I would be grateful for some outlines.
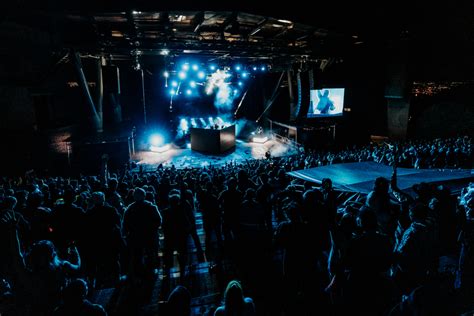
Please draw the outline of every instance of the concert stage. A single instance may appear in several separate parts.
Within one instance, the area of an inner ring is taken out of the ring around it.
[[[235,124],[227,127],[218,129],[204,128],[190,128],[191,144],[191,149],[197,151],[205,153],[214,154],[221,154],[230,150],[235,147]]]
[[[224,155],[211,155],[198,152],[189,148],[185,149],[171,146],[171,149],[163,153],[159,153],[147,151],[138,152],[133,158],[138,164],[143,166],[144,171],[154,171],[159,164],[167,166],[173,165],[177,168],[189,168],[202,167],[212,165],[216,166],[232,162],[245,162],[246,159],[264,159],[266,151],[270,151],[271,155],[275,157],[287,156],[292,155],[297,153],[296,149],[288,144],[284,144],[274,139],[271,139],[263,144],[248,142],[244,142],[240,140],[236,140],[235,150]]]

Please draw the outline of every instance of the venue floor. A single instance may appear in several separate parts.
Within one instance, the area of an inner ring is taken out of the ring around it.
[[[245,142],[241,140],[237,140],[235,149],[221,155],[213,155],[205,154],[194,151],[189,148],[184,149],[177,147],[171,147],[168,151],[161,153],[146,151],[137,152],[133,158],[138,165],[142,165],[144,171],[150,171],[155,170],[158,165],[162,163],[165,167],[173,165],[177,168],[191,168],[202,167],[212,165],[216,166],[232,162],[234,163],[244,161],[247,159],[261,159],[265,157],[265,153],[269,150],[273,157],[278,157],[296,154],[296,149],[292,146],[285,144],[273,139],[271,139],[262,144],[250,142]]]

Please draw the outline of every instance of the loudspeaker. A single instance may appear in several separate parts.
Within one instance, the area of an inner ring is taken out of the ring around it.
[[[116,66],[102,66],[103,77],[104,87],[104,92],[108,94],[109,93],[115,93],[120,94],[120,72],[118,67]]]
[[[73,144],[72,149],[72,159],[71,163],[74,169],[78,169],[81,173],[97,175],[100,172],[102,157],[105,153],[109,156],[108,165],[109,170],[117,170],[122,168],[130,159],[130,154],[128,140],[123,141],[119,141],[96,143]]]
[[[407,70],[407,66],[404,62],[400,61],[392,61],[388,63],[387,68],[386,76],[387,80],[385,88],[385,98],[401,99],[405,98],[408,92]]]

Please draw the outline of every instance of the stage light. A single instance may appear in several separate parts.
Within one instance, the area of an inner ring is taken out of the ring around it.
[[[172,81],[171,84],[172,87],[177,87],[178,85],[177,81]]]
[[[241,72],[242,67],[240,65],[236,65],[238,66],[235,66],[235,70],[239,72],[240,70]]]
[[[187,143],[186,146],[188,149],[191,149],[191,143]]]
[[[183,132],[187,132],[189,128],[189,126],[188,121],[184,118],[183,117],[180,121],[179,127]]]
[[[214,123],[213,118],[211,117],[208,118],[210,125],[213,125]]]
[[[198,78],[200,79],[204,79],[206,75],[205,74],[203,71],[200,71],[198,74]]]
[[[190,81],[190,86],[191,88],[195,88],[196,86],[196,82],[194,81]]]
[[[216,70],[217,67],[214,65],[210,65],[210,69],[213,71]]]
[[[191,118],[190,123],[191,121],[191,126],[193,127],[197,127],[197,124],[195,118]]]
[[[177,92],[173,89],[170,90],[170,95],[175,95],[176,93]]]
[[[169,72],[168,71],[164,71],[163,76],[166,78],[170,77],[169,76]]]
[[[178,77],[183,80],[184,79],[186,78],[186,73],[182,71],[180,73],[179,71]]]
[[[189,70],[189,65],[190,64],[186,63],[182,65],[182,70],[187,71]]]
[[[163,145],[164,141],[164,139],[162,135],[158,134],[152,134],[150,137],[149,141],[152,146],[158,147]]]
[[[193,64],[192,68],[195,72],[196,71],[199,69],[199,66],[196,64]]]
[[[162,49],[160,53],[160,55],[166,56],[169,55],[170,51],[167,49]]]
[[[243,74],[242,72],[242,78],[247,78],[248,77],[248,73],[244,72]]]
[[[239,90],[238,89],[234,89],[233,93],[234,91],[234,94],[238,94]]]
[[[189,95],[193,94],[192,93],[192,90],[188,89],[187,91],[186,89],[186,94]]]
[[[257,69],[257,67],[255,66],[252,68],[255,72]]]
[[[267,70],[266,69],[266,67],[265,66],[261,66],[260,70],[263,71]]]
[[[238,83],[239,86],[242,86],[243,84],[240,80]]]

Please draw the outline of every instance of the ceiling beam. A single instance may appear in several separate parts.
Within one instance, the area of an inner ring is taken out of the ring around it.
[[[258,33],[267,22],[268,20],[269,19],[265,18],[264,19],[260,21],[252,31],[250,31],[249,36],[253,36]]]

